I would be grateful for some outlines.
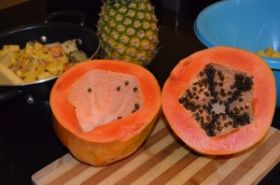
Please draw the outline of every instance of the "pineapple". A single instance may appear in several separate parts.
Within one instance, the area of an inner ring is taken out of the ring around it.
[[[97,33],[100,41],[101,49],[101,53],[102,57],[109,59],[118,59],[142,65],[147,65],[151,62],[155,55],[157,51],[157,46],[159,42],[158,35],[157,19],[154,12],[154,8],[149,0],[106,0],[103,5],[101,9],[100,18],[97,24]]]

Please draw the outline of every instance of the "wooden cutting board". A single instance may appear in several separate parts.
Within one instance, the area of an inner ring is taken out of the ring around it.
[[[103,185],[118,184],[116,185],[145,184],[152,184],[157,185],[168,184],[172,185],[187,184],[205,184],[209,185],[226,184],[241,184],[239,185],[257,184],[280,160],[280,131],[272,127],[264,140],[254,147],[247,151],[241,154],[224,157],[208,157],[197,154],[190,151],[178,140],[173,137],[168,130],[164,120],[161,118],[150,136],[141,148],[131,156],[121,161],[105,167],[95,167],[84,164],[75,159],[69,153],[63,156],[34,174],[32,178],[33,183],[37,185],[59,185],[63,184],[72,185],[76,185],[80,184],[89,185],[98,184]]]

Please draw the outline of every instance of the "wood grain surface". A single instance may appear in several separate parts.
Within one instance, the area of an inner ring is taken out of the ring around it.
[[[94,167],[80,162],[74,158],[69,153],[63,156],[34,174],[32,178],[33,183],[37,185],[59,185],[63,184],[70,185],[76,185],[80,184],[89,185],[97,184],[104,185],[109,185],[113,184],[120,185],[128,185],[132,184],[139,185],[148,184],[155,185],[168,184],[172,185],[187,184],[218,185],[217,184],[225,185],[238,184],[242,185],[257,184],[280,160],[280,131],[272,127],[267,135],[261,142],[250,149],[242,153],[229,156],[206,156],[200,155],[191,151],[175,137],[170,133],[164,119],[160,119],[150,136],[137,152],[125,159],[111,165],[104,167]]]

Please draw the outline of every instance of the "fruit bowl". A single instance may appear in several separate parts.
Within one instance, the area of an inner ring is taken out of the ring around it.
[[[194,24],[194,30],[197,37],[205,46],[210,47],[220,45],[236,47],[256,53],[260,50],[263,50],[267,48],[272,48],[277,51],[280,51],[280,10],[279,12],[280,4],[279,0],[235,0],[224,0],[212,4],[201,11]],[[276,58],[262,57],[264,59],[273,71],[276,79],[277,93],[277,107],[280,107],[280,58]]]

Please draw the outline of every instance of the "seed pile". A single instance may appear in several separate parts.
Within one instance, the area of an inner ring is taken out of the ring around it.
[[[68,99],[73,106],[75,110],[78,121],[83,131],[89,131],[98,126],[101,125],[110,123],[115,120],[121,119],[141,109],[143,104],[141,90],[138,81],[136,77],[131,75],[108,71],[98,70],[91,70],[74,83],[71,88]]]
[[[225,134],[230,132],[233,130],[250,123],[253,119],[252,114],[253,81],[253,77],[243,72],[231,70],[224,66],[212,63],[205,66],[205,67],[196,77],[178,100],[181,105],[186,109],[192,112],[193,117],[200,125],[207,135],[211,137]]]

